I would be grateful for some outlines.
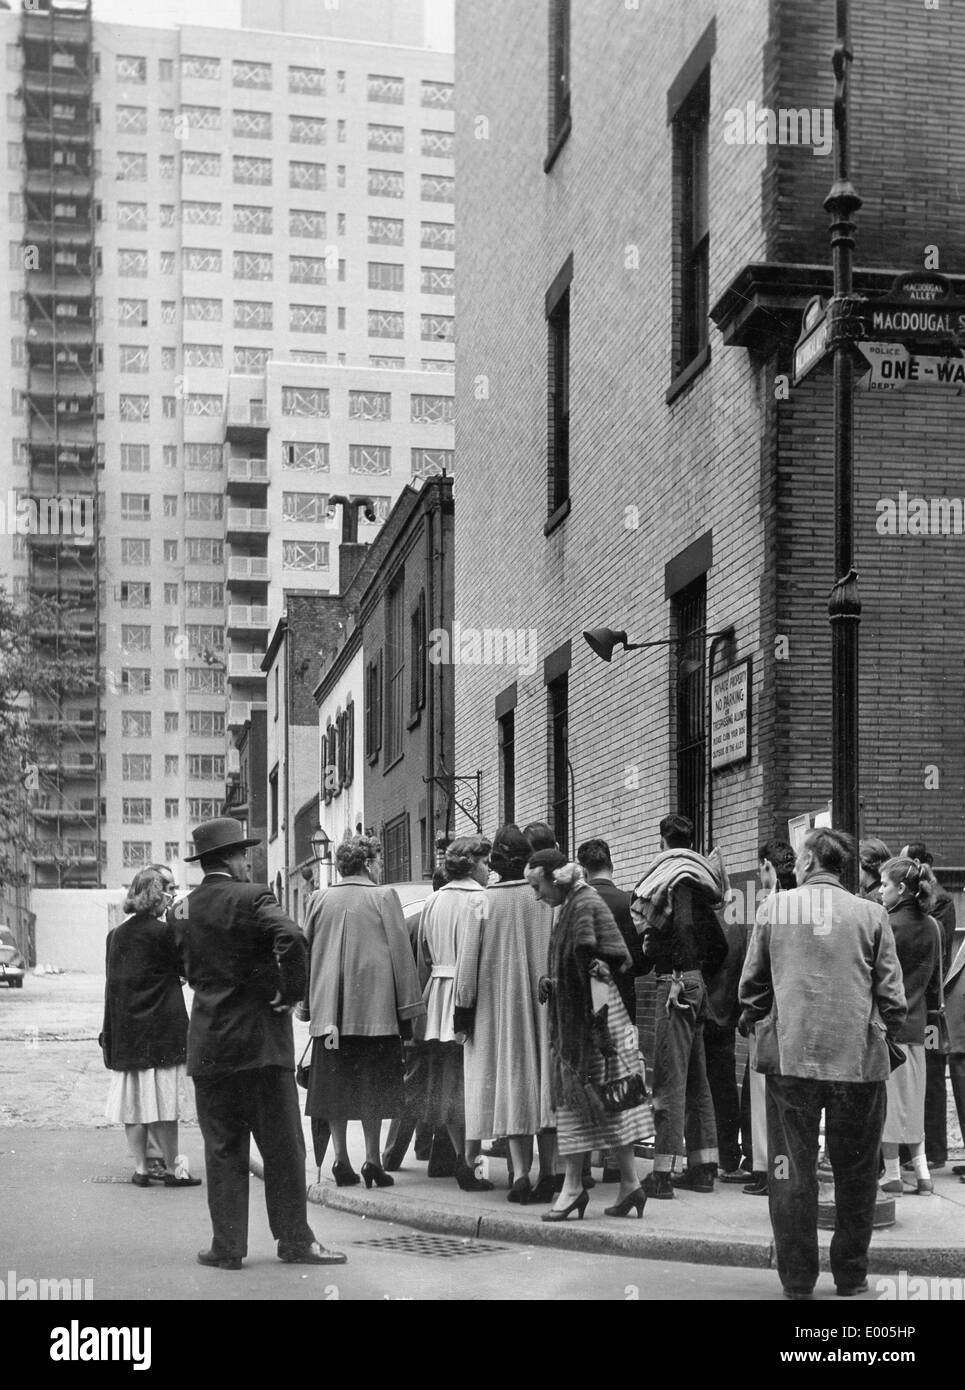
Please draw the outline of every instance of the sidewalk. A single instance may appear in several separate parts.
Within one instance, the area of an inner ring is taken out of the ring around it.
[[[489,1159],[490,1178],[497,1184],[491,1193],[463,1193],[452,1178],[430,1180],[411,1148],[392,1188],[337,1187],[330,1175],[333,1156],[330,1147],[320,1176],[313,1159],[309,1120],[304,1119],[309,1202],[367,1218],[458,1236],[651,1259],[765,1268],[775,1265],[767,1199],[744,1195],[740,1186],[718,1183],[712,1196],[678,1191],[673,1201],[648,1201],[642,1220],[607,1218],[602,1209],[616,1200],[617,1186],[596,1182],[584,1219],[551,1224],[540,1221],[548,1206],[523,1207],[507,1203],[506,1162]],[[951,1172],[951,1164],[933,1175],[936,1193],[930,1197],[903,1196],[896,1200],[896,1224],[874,1232],[870,1264],[875,1273],[905,1272],[935,1276],[961,1275],[965,1269],[965,1186]],[[360,1125],[349,1124],[349,1149],[353,1167],[358,1171],[364,1159]],[[819,1231],[822,1269],[826,1269],[831,1232]],[[252,1157],[252,1172],[262,1177],[261,1157]],[[648,1159],[637,1160],[641,1177],[651,1168]]]

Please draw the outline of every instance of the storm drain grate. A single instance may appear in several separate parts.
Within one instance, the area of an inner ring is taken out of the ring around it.
[[[447,1258],[463,1256],[481,1256],[512,1252],[514,1247],[473,1240],[427,1234],[411,1234],[354,1241],[355,1245],[392,1253],[399,1253],[426,1257]]]
[[[126,1177],[114,1176],[94,1176],[88,1180],[95,1184],[122,1184],[131,1185],[131,1180],[130,1176]]]

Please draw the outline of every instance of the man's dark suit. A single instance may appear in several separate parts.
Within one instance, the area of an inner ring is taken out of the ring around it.
[[[212,1251],[225,1258],[244,1257],[247,1251],[250,1138],[253,1134],[264,1161],[265,1192],[270,1226],[282,1253],[311,1244],[315,1239],[306,1217],[305,1149],[294,1077],[294,1049],[290,1015],[273,1011],[272,1002],[280,994],[280,1005],[294,1005],[307,991],[307,950],[300,928],[285,914],[266,885],[241,883],[222,873],[213,873],[169,914],[179,940],[186,977],[195,994],[188,1033],[188,1072],[194,1080],[199,1123],[204,1137],[208,1203],[213,1227]]]

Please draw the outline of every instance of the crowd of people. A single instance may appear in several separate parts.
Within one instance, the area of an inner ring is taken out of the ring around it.
[[[413,1137],[430,1176],[451,1177],[467,1192],[493,1190],[477,1164],[484,1142],[508,1159],[508,1202],[545,1205],[544,1222],[583,1216],[589,1202],[591,1154],[601,1154],[605,1178],[620,1185],[605,1215],[642,1218],[647,1200],[714,1191],[718,1179],[768,1199],[781,1281],[788,1297],[810,1297],[816,1279],[819,1123],[837,1195],[831,1266],[839,1295],[863,1289],[877,1194],[931,1193],[930,1169],[947,1163],[944,1093],[947,1065],[961,1121],[965,1116],[965,947],[952,959],[955,908],[934,877],[926,845],[910,842],[894,857],[879,839],[860,842],[860,894],[841,885],[852,842],[832,828],[810,830],[796,853],[784,840],[766,841],[757,855],[765,899],[752,926],[727,919],[727,874],[719,855],[695,852],[691,821],[672,813],[660,822],[661,849],[631,894],[616,888],[609,845],[599,837],[583,842],[571,864],[542,822],[453,840],[419,917],[407,924],[397,892],[380,881],[380,845],[365,835],[348,836],[335,850],[338,881],[311,896],[303,933],[264,886],[249,884],[242,827],[228,817],[205,823],[193,833],[205,880],[178,903],[169,870],[156,866],[136,875],[125,907],[133,915],[108,937],[103,1057],[114,1073],[107,1114],[126,1126],[138,1185],[197,1186],[178,1147],[185,1068],[194,1081],[214,1236],[200,1263],[236,1270],[247,1252],[248,1143],[254,1134],[264,1161],[269,1218],[283,1261],[336,1264],[346,1258],[319,1245],[305,1217],[304,1162],[290,1015],[296,1004],[311,1037],[299,1070],[318,1164],[331,1141],[336,1184],[390,1187]],[[653,975],[653,1169],[641,1180],[634,1151],[650,1131],[644,1058],[637,1026],[637,979]],[[348,1122],[361,1123],[366,1160],[355,1173],[346,1143]],[[736,1033],[748,1037],[748,1063],[738,1092]],[[195,991],[190,1025],[179,986],[185,978]],[[147,1142],[153,1135],[161,1149],[153,1170]]]

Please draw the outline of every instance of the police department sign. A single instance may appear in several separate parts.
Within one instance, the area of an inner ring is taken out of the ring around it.
[[[711,682],[711,767],[712,771],[747,760],[750,756],[751,712],[751,664],[749,658],[731,666],[714,677]]]

